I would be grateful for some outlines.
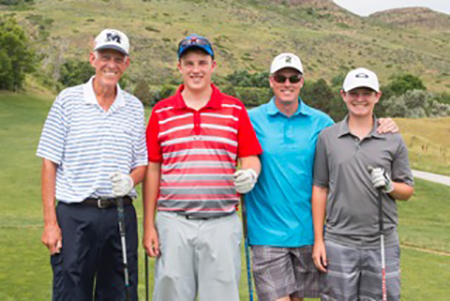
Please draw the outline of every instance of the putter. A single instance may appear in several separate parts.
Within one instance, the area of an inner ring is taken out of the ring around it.
[[[118,196],[117,201],[118,220],[119,222],[119,229],[121,240],[122,251],[124,268],[125,287],[126,291],[126,301],[130,301],[129,286],[130,286],[129,281],[129,275],[127,257],[126,245],[125,228],[124,207],[123,202],[123,198]]]
[[[244,199],[244,198],[241,194],[240,200],[241,198],[242,217],[243,225],[243,229],[245,248],[246,261],[247,273],[247,277],[248,289],[250,301],[253,301],[253,289],[252,282],[251,269],[250,256],[249,245],[249,241],[247,233],[247,217],[245,204]]]
[[[385,255],[384,234],[384,224],[383,220],[382,201],[382,196],[383,192],[381,187],[377,189],[378,191],[378,205],[379,217],[378,215],[379,223],[380,240],[381,252],[381,256],[382,278],[382,299],[383,301],[387,301],[386,277]],[[372,166],[368,166],[368,169],[370,173],[372,172],[373,168]]]

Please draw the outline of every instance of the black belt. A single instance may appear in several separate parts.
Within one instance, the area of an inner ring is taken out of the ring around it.
[[[78,204],[87,206],[94,207],[101,209],[106,209],[115,206],[117,206],[117,198],[88,198]],[[123,202],[124,206],[131,205],[132,203],[132,198],[128,196],[124,196],[123,198]]]

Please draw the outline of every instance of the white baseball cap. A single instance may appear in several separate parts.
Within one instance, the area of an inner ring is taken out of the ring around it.
[[[302,75],[303,73],[303,69],[301,61],[299,57],[294,54],[290,53],[282,53],[275,57],[273,61],[272,62],[270,69],[270,74],[273,74],[281,69],[286,68],[292,68],[298,70]]]
[[[360,88],[364,87],[369,88],[377,92],[380,92],[379,83],[377,76],[375,73],[365,68],[358,68],[349,72],[346,77],[343,84],[344,93],[356,88]]]
[[[123,32],[113,29],[104,29],[96,38],[94,44],[94,51],[104,49],[113,49],[118,51],[126,55],[129,55],[129,40],[127,36]]]

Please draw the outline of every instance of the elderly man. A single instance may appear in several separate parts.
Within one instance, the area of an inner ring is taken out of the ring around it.
[[[315,147],[318,135],[325,128],[333,124],[332,119],[325,114],[306,105],[299,96],[304,83],[304,70],[299,57],[291,53],[283,53],[274,58],[270,68],[270,84],[275,95],[270,102],[250,111],[249,115],[264,152],[260,156],[262,172],[253,190],[244,197],[247,204],[249,241],[253,252],[253,269],[257,294],[260,301],[277,301],[300,300],[305,297],[314,298],[319,296],[319,273],[312,260],[312,247],[314,240],[311,206],[311,197],[313,181],[313,171]],[[384,124],[377,129],[381,132],[397,128],[390,120],[385,120]]]
[[[90,54],[90,63],[95,69],[95,75],[87,83],[66,89],[59,94],[52,107],[44,126],[36,156],[42,157],[42,198],[45,223],[41,241],[49,248],[53,273],[53,300],[92,300],[93,296],[98,300],[125,300],[127,292],[125,285],[124,264],[122,256],[122,246],[119,231],[119,216],[124,217],[129,280],[128,294],[131,300],[137,300],[137,228],[136,213],[131,201],[137,195],[133,187],[141,182],[145,174],[147,159],[145,139],[145,124],[143,106],[137,98],[120,89],[118,82],[130,63],[129,52],[129,41],[126,35],[118,30],[106,29],[96,37],[94,49]],[[118,214],[117,205],[120,197],[123,202],[125,212]],[[59,203],[55,207],[55,198]]]
[[[221,93],[211,80],[216,64],[211,44],[206,38],[191,34],[180,42],[178,50],[178,65],[183,81],[175,95],[159,102],[153,109],[147,133],[149,165],[145,182],[145,204],[144,245],[149,256],[158,256],[155,269],[155,286],[153,301],[181,300],[194,301],[198,295],[200,301],[239,301],[239,293],[241,224],[235,210],[240,198],[236,192],[243,193],[252,190],[260,171],[260,163],[257,156],[262,152],[243,103],[237,99]],[[236,173],[236,164],[239,159],[242,168]],[[158,213],[155,223],[154,218],[156,209]]]

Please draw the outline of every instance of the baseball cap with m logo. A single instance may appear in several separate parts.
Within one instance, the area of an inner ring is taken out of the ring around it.
[[[118,30],[112,29],[105,29],[96,37],[94,45],[94,51],[98,50],[107,49],[111,49],[116,50],[126,55],[129,55],[129,40],[127,36],[122,32]]]

